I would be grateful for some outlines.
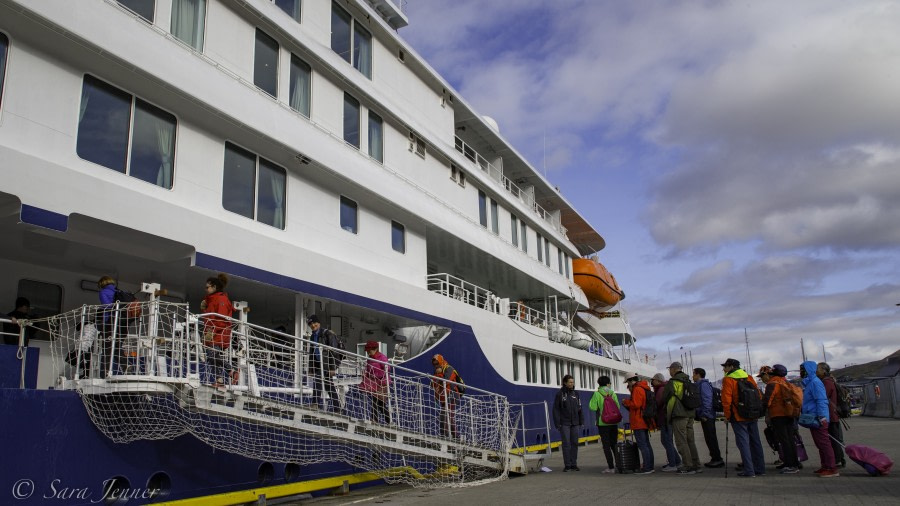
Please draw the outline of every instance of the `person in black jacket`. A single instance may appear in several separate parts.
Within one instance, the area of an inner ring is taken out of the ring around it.
[[[563,473],[570,470],[581,471],[577,464],[577,459],[579,436],[579,430],[584,424],[584,417],[580,398],[574,387],[574,378],[570,375],[564,375],[563,380],[563,385],[556,395],[553,406],[553,413],[554,425],[561,435],[563,459],[565,467]]]
[[[307,319],[307,324],[312,332],[309,340],[317,344],[311,344],[309,351],[309,374],[313,379],[313,398],[317,405],[321,394],[324,409],[329,409],[329,399],[330,401],[330,410],[338,413],[342,412],[340,401],[334,383],[334,378],[337,367],[341,359],[336,349],[338,345],[337,336],[330,330],[322,327],[317,315],[310,315]],[[331,348],[326,348],[318,345],[319,343]]]

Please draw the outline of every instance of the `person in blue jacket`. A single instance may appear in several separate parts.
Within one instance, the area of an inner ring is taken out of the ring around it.
[[[692,377],[693,381],[699,385],[701,396],[701,407],[697,409],[696,414],[697,418],[700,422],[706,445],[708,449],[710,457],[710,461],[704,464],[705,467],[712,468],[717,468],[724,467],[725,464],[722,458],[716,431],[716,413],[713,404],[713,386],[706,377],[706,371],[702,368],[694,368]]]
[[[801,364],[801,382],[803,386],[803,397],[801,415],[814,414],[819,423],[818,427],[809,427],[811,434],[820,456],[821,467],[814,472],[821,477],[835,477],[840,475],[835,466],[835,459],[828,432],[829,416],[829,403],[824,384],[816,375],[817,363],[813,361],[806,361]]]

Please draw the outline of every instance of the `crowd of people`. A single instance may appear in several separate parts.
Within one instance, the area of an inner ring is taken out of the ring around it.
[[[660,470],[686,476],[701,473],[704,468],[720,468],[725,466],[716,431],[717,416],[720,411],[726,425],[726,439],[729,431],[733,434],[740,458],[737,464],[737,477],[751,478],[768,474],[758,423],[763,420],[773,448],[780,453],[775,468],[781,474],[798,474],[802,466],[797,451],[805,452],[799,428],[807,427],[819,454],[820,466],[814,473],[823,478],[839,476],[839,469],[845,466],[842,428],[838,410],[838,388],[828,363],[807,361],[800,365],[800,387],[787,380],[788,369],[783,365],[763,366],[756,376],[764,386],[762,391],[755,378],[743,370],[738,360],[730,358],[721,364],[724,376],[721,389],[714,387],[702,368],[694,368],[690,378],[680,362],[672,362],[668,368],[669,378],[657,373],[648,381],[636,374],[626,380],[630,398],[620,402],[610,385],[610,377],[601,376],[588,408],[596,414],[596,423],[607,466],[603,473],[628,472],[650,474],[655,472],[654,453],[650,443],[650,431],[658,431],[665,454],[665,463]],[[553,404],[553,421],[561,436],[565,472],[580,470],[577,461],[579,432],[584,423],[584,413],[571,376],[566,376]],[[619,424],[613,410],[627,410],[630,422],[624,427],[630,430],[639,455],[632,468],[624,461],[627,443],[619,441]],[[695,422],[699,423],[710,459],[702,465],[695,440]]]

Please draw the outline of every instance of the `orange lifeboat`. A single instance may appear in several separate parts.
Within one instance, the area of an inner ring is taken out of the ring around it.
[[[573,267],[574,281],[584,292],[589,301],[591,311],[604,311],[614,306],[621,300],[625,298],[625,294],[618,285],[613,275],[600,263],[594,260],[586,258],[573,259]]]

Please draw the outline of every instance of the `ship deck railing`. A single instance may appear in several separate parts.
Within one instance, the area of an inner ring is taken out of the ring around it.
[[[50,329],[55,377],[61,378],[58,388],[79,389],[84,394],[123,393],[170,393],[180,401],[219,416],[276,423],[309,431],[310,423],[317,423],[328,429],[328,438],[337,426],[352,440],[371,438],[365,434],[374,429],[392,433],[394,444],[406,451],[419,444],[425,453],[462,451],[452,445],[461,445],[499,466],[504,455],[517,446],[517,422],[504,396],[469,385],[464,385],[395,364],[379,362],[385,369],[383,378],[366,365],[374,359],[246,322],[244,313],[239,320],[212,313],[194,314],[186,305],[156,301],[87,306],[43,320]],[[382,401],[385,413],[375,412]],[[315,395],[330,391],[333,396]]]
[[[549,212],[537,203],[533,194],[523,190],[511,180],[503,174],[502,170],[496,167],[466,143],[459,137],[455,135],[455,149],[496,182],[512,195],[519,200],[541,218],[563,234],[566,235],[567,231],[561,222],[560,217]]]

